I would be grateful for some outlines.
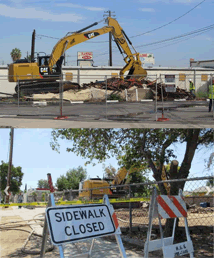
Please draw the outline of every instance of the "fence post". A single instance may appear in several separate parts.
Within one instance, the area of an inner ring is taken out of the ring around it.
[[[77,82],[80,86],[80,68],[78,68],[77,75]]]
[[[132,204],[130,200],[129,205],[129,222],[130,232],[132,232]],[[129,185],[129,197],[131,200],[131,185]]]
[[[138,89],[136,89],[136,100],[138,103]]]
[[[92,200],[92,189],[90,189],[90,200]]]
[[[157,73],[156,76],[156,84],[155,97],[155,108],[156,120],[157,122]]]
[[[126,88],[125,91],[126,101],[128,101],[128,97],[127,90]]]
[[[194,78],[193,81],[194,79],[195,92],[196,94],[196,70],[194,68]]]

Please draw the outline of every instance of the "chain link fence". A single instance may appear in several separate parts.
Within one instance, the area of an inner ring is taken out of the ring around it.
[[[26,85],[21,84],[22,76],[18,77],[17,83],[13,82],[8,82],[8,76],[0,75],[0,104],[5,106],[1,109],[0,115],[5,116],[43,116],[53,118],[71,117],[84,120],[86,118],[99,119],[104,118],[113,119],[133,119],[133,117],[137,119],[151,119],[152,115],[157,121],[157,115],[164,111],[169,111],[172,105],[164,102],[167,100],[174,103],[174,108],[184,105],[186,100],[193,100],[195,96],[199,100],[204,101],[204,105],[208,105],[209,87],[212,83],[212,74],[199,74],[195,71],[191,73],[181,74],[164,73],[160,71],[153,74],[148,74],[146,80],[148,81],[139,86],[132,76],[129,83],[119,84],[110,80],[113,78],[119,78],[119,73],[109,75],[101,74],[89,74],[89,72],[72,74],[64,72],[58,82],[57,87],[49,82],[43,82],[44,86],[49,85],[50,92],[37,90],[39,94],[24,94],[23,89]],[[190,94],[190,79],[195,84],[195,88]],[[87,108],[89,104],[100,104],[98,108]],[[115,113],[115,103],[117,103],[117,110]],[[72,89],[66,90],[73,84]],[[165,87],[160,86],[164,83]],[[54,87],[54,93],[52,92]]]
[[[206,226],[210,227],[213,226],[214,219],[213,215],[214,209],[214,186],[207,186],[207,183],[214,177],[199,177],[201,178],[179,179],[156,182],[148,182],[135,184],[96,188],[76,190],[70,190],[58,191],[54,193],[56,201],[81,201],[82,203],[102,201],[103,194],[108,194],[111,202],[115,209],[120,226],[129,230],[140,230],[148,226],[148,221],[150,201],[151,194],[154,186],[158,189],[158,194],[160,194],[159,185],[162,184],[170,186],[173,183],[184,183],[184,189],[183,191],[184,199],[186,203],[188,211],[188,221],[189,227],[195,227]],[[184,223],[180,218],[179,225],[180,227],[184,227]],[[158,224],[158,219],[154,219],[153,224],[157,226]],[[164,225],[166,220],[162,219],[162,224]]]

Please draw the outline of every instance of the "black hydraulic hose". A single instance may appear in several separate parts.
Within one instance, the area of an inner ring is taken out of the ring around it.
[[[79,33],[85,30],[94,26],[98,25],[98,22],[96,22],[80,30],[75,32],[75,33]]]
[[[123,29],[122,32],[128,41],[131,46],[132,44],[132,43],[124,31]]]
[[[123,54],[123,53],[119,44],[118,43],[116,39],[115,42],[121,54]]]

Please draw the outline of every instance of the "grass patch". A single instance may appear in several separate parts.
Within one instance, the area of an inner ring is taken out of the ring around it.
[[[209,93],[200,91],[196,93],[196,98],[203,99],[207,99],[208,98],[208,94]]]
[[[108,100],[118,100],[120,103],[120,101],[124,101],[124,100],[120,95],[116,94],[112,94],[108,96],[107,99]]]

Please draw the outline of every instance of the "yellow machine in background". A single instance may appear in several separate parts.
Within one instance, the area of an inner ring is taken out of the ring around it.
[[[132,45],[132,43],[118,23],[115,19],[108,17],[106,21],[108,25],[99,29],[88,31],[84,31],[87,29],[98,24],[97,22],[70,35],[67,35],[58,41],[54,47],[51,56],[37,56],[37,62],[35,62],[34,55],[34,49],[35,33],[32,37],[32,41],[31,62],[19,62],[19,60],[9,65],[8,78],[9,82],[17,82],[20,84],[16,86],[16,92],[21,91],[24,95],[43,92],[57,92],[59,89],[59,80],[61,77],[62,73],[61,69],[64,58],[65,51],[76,45],[104,34],[111,32],[114,38],[114,40],[120,52],[123,56],[126,64],[120,72],[120,78],[124,80],[124,73],[128,71],[127,79],[134,75],[139,79],[141,79],[147,75],[147,71],[142,68],[142,64],[139,58],[139,55]],[[69,81],[63,81],[64,89],[69,89],[80,86],[76,83],[72,83]],[[130,49],[129,45],[134,48],[135,53],[133,54]]]
[[[121,189],[117,189],[117,188],[113,186],[118,185],[119,185],[126,179],[127,175],[131,174],[131,173],[135,172],[135,170],[129,171],[126,170],[126,168],[120,168],[111,183],[110,183],[105,180],[100,179],[102,178],[93,178],[80,183],[80,187],[79,188],[80,192],[79,197],[83,197],[87,199],[94,198],[102,198],[104,194],[108,194],[110,198],[115,198],[122,197],[125,195],[125,191]],[[98,188],[99,187],[108,187],[110,188],[101,189],[89,190],[94,188]]]
[[[102,198],[104,194],[108,194],[110,198],[117,198],[125,195],[125,191],[121,189],[119,190],[115,187],[114,186],[122,184],[129,174],[133,173],[138,171],[138,169],[133,169],[129,171],[127,171],[125,167],[121,168],[120,168],[115,176],[111,181],[111,184],[107,181],[100,178],[92,178],[83,182],[81,182],[79,188],[80,192],[79,193],[79,197],[83,197],[87,199]],[[163,181],[168,180],[167,175],[166,168],[167,167],[163,165],[162,171],[161,178]],[[170,184],[168,183],[164,183],[168,196],[170,193]],[[110,188],[101,189],[89,190],[95,188],[100,188],[102,187],[108,187]]]

